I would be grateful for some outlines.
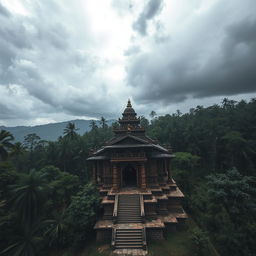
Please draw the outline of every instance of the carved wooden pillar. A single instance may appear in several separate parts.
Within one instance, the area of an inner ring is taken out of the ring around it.
[[[145,166],[143,162],[140,166],[141,171],[140,169],[141,177],[141,187],[142,189],[146,189],[146,177]]]
[[[100,168],[99,161],[97,161],[96,164],[97,180],[97,183],[100,184],[102,183],[101,171]]]
[[[165,178],[165,182],[168,181],[169,177],[168,168],[168,159],[164,159],[164,169],[165,175],[164,180]]]
[[[106,173],[105,162],[103,162],[102,169],[102,171],[103,175],[102,173],[103,180],[102,178],[103,184],[103,186],[106,186]]]
[[[118,177],[117,168],[116,164],[113,164],[113,190],[116,190],[114,191],[118,190]]]
[[[101,181],[100,176],[100,171],[99,164],[97,161],[95,164],[96,175],[97,183],[98,184],[102,183],[99,181]]]
[[[97,175],[95,166],[95,162],[93,162],[93,181],[96,185],[97,181]]]
[[[170,162],[172,161],[168,160],[168,181],[171,182],[172,182],[172,178],[171,167]]]

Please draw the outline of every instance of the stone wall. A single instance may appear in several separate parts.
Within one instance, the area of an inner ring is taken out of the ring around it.
[[[156,228],[152,229],[151,228],[147,228],[146,231],[146,239],[149,240],[163,240],[164,238],[163,233],[163,229]]]
[[[105,242],[111,242],[112,234],[112,229],[98,229],[97,231],[96,240],[100,242],[104,241]]]

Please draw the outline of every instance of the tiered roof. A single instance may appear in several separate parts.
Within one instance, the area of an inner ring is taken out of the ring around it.
[[[88,160],[95,160],[104,155],[106,151],[110,150],[127,149],[131,148],[144,149],[152,149],[151,157],[161,158],[160,157],[166,158],[173,157],[169,150],[165,148],[160,145],[155,141],[150,138],[145,134],[145,130],[140,124],[140,118],[138,118],[136,113],[131,104],[131,100],[128,100],[127,106],[124,111],[121,120],[119,117],[119,126],[113,129],[115,135],[112,139],[107,142],[105,146],[98,150],[94,152]]]

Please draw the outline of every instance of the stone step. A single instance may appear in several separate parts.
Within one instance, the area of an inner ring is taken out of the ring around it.
[[[122,246],[124,245],[117,245],[116,244],[115,249],[142,249],[143,247],[142,246],[128,245]]]
[[[143,249],[143,230],[139,228],[134,229],[130,228],[128,229],[118,228],[117,230],[116,228],[115,239],[115,249]],[[124,223],[130,223],[130,220],[126,218],[124,219]],[[139,219],[139,221],[141,221],[140,218],[135,218],[133,218],[132,222],[136,222],[137,219]],[[122,218],[118,221],[122,222]]]
[[[119,224],[132,223],[140,223],[141,221],[141,219],[128,219],[130,220],[122,219],[124,220],[121,219],[119,220],[118,221]]]
[[[125,232],[129,232],[133,233],[134,232],[138,232],[142,233],[142,229],[141,228],[135,229],[122,229],[118,228],[117,230],[116,228],[116,232],[120,232],[118,233],[123,232],[124,233]]]
[[[127,240],[132,239],[137,239],[135,240],[140,239],[142,238],[142,235],[137,235],[139,234],[134,235],[136,234],[131,235],[127,234],[119,234],[118,237],[118,239],[129,239]]]
[[[142,235],[136,235],[135,237],[134,233],[132,236],[130,235],[125,234],[127,235],[120,235],[122,234],[118,235],[118,239],[121,240],[125,240],[123,239],[130,240],[136,240],[137,242],[137,240],[142,238]]]

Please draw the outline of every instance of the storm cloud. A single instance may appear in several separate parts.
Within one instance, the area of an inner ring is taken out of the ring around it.
[[[146,35],[147,33],[147,26],[148,22],[152,19],[160,12],[163,5],[163,0],[149,0],[145,6],[145,7],[138,17],[138,18],[133,24],[133,28],[137,31],[142,35]]]
[[[174,33],[169,40],[163,44],[154,44],[149,52],[139,54],[131,60],[128,67],[128,81],[137,90],[136,99],[145,103],[155,101],[166,103],[183,101],[190,97],[195,98],[202,98],[216,96],[229,96],[244,93],[256,93],[256,74],[255,70],[256,62],[256,5],[251,5],[253,1],[217,1],[215,5],[202,15],[191,16],[192,22],[181,25],[180,29],[183,33],[178,32]]]
[[[78,9],[68,10],[62,6],[50,1],[45,1],[41,3],[28,6],[31,15],[21,15],[9,12],[3,5],[0,5],[0,19],[1,23],[0,30],[0,79],[1,107],[0,114],[2,120],[9,120],[10,118],[25,119],[36,119],[39,115],[43,118],[51,120],[50,115],[60,113],[65,115],[76,116],[100,117],[102,115],[109,117],[113,112],[113,105],[109,103],[112,101],[104,96],[108,94],[101,72],[108,61],[95,55],[92,52],[84,50],[84,47],[90,47],[90,40],[83,41],[84,45],[80,45],[81,35],[77,31],[73,29],[74,16]],[[82,24],[84,31],[83,36],[90,37],[90,33],[85,24]],[[95,95],[95,90],[99,90],[101,94]],[[50,19],[45,14],[51,15]]]
[[[153,109],[158,113],[165,114],[184,106],[185,110],[198,104],[214,103],[222,98],[233,96],[248,99],[255,96],[256,86],[256,5],[254,0],[203,0],[185,1],[175,0],[171,1],[163,0],[123,0],[89,1],[75,0],[71,3],[67,0],[22,1],[18,0],[13,3],[5,0],[0,1],[0,125],[10,125],[37,124],[82,118],[117,118],[123,109],[128,98],[131,98],[137,112],[141,115],[146,115]]]

